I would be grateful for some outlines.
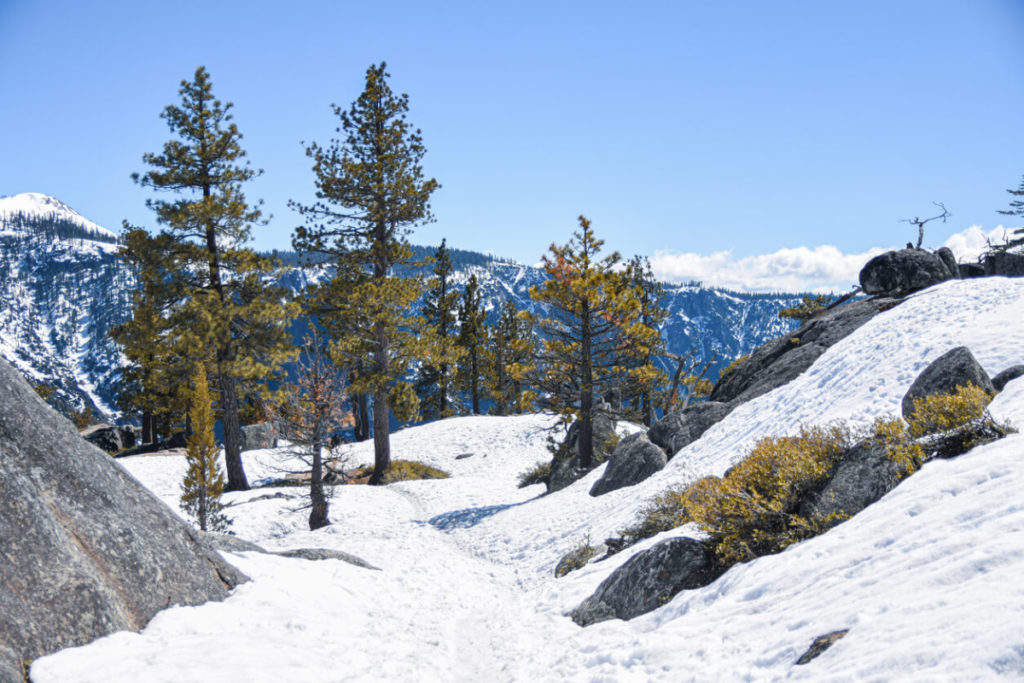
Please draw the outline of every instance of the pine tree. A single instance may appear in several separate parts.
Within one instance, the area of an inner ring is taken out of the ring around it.
[[[492,368],[489,374],[491,379],[490,394],[493,401],[491,412],[496,415],[525,412],[531,409],[537,394],[528,388],[527,379],[534,369],[534,357],[537,351],[536,342],[528,316],[521,315],[511,298],[502,303],[497,322],[489,330]]]
[[[343,139],[334,139],[325,148],[313,142],[305,151],[313,161],[318,201],[311,205],[292,204],[307,221],[293,234],[293,246],[298,252],[327,254],[337,271],[332,281],[320,291],[334,296],[319,299],[325,317],[335,316],[346,323],[328,328],[335,337],[332,351],[342,364],[367,363],[353,381],[352,391],[372,395],[375,462],[370,484],[380,484],[391,462],[389,408],[401,419],[411,417],[418,411],[418,401],[411,387],[402,381],[412,360],[424,352],[409,312],[422,290],[419,278],[397,275],[395,267],[409,264],[413,253],[406,237],[413,226],[430,221],[429,197],[439,184],[433,179],[424,180],[420,162],[426,151],[419,130],[412,130],[406,119],[408,95],[396,96],[388,85],[385,63],[367,68],[365,89],[347,111],[333,105]]]
[[[429,359],[424,362],[418,374],[416,390],[420,400],[421,415],[425,419],[436,419],[454,415],[454,407],[450,402],[456,368],[465,351],[456,343],[459,294],[451,279],[452,261],[443,239],[434,256],[433,277],[424,296],[423,311],[424,324],[432,330],[432,346]]]
[[[120,408],[128,412],[136,411],[142,415],[142,443],[152,443],[175,422],[183,418],[188,409],[188,389],[191,364],[168,343],[169,328],[165,314],[173,297],[167,286],[173,266],[167,260],[171,245],[170,235],[152,237],[144,230],[127,226],[120,252],[134,275],[137,285],[132,294],[131,318],[111,329],[110,335],[121,347],[127,361],[121,372],[118,401]]]
[[[342,371],[331,363],[325,341],[314,322],[309,335],[304,342],[293,382],[286,387],[281,405],[274,410],[282,429],[282,436],[299,448],[298,454],[307,459],[310,467],[310,505],[309,528],[313,530],[329,525],[328,504],[323,485],[323,454],[334,431],[352,424],[352,416],[345,407],[347,397],[344,388]]]
[[[1010,210],[1000,210],[999,213],[1005,215],[1024,217],[1024,178],[1017,190],[1006,189],[1011,196],[1017,198],[1010,202]],[[1006,240],[1003,244],[995,246],[993,250],[999,252],[1004,252],[1024,245],[1024,227],[1018,227],[1009,231],[1007,235]]]
[[[480,402],[488,382],[487,371],[489,364],[488,359],[486,319],[486,312],[483,307],[482,296],[476,274],[471,274],[463,293],[459,309],[459,327],[458,345],[462,349],[464,358],[459,366],[459,384],[462,390],[469,398],[472,413],[478,416],[481,412]]]
[[[181,508],[198,522],[201,531],[225,532],[232,522],[224,515],[220,500],[224,487],[223,477],[217,462],[218,449],[214,440],[211,404],[208,392],[206,372],[202,364],[197,364],[192,377],[192,386],[189,415],[192,432],[187,438],[186,457],[188,468],[182,487]]]
[[[658,402],[668,378],[665,372],[655,364],[657,357],[665,352],[665,343],[659,332],[669,312],[659,304],[664,295],[664,287],[654,278],[648,258],[636,255],[626,265],[626,279],[636,291],[640,309],[638,322],[647,329],[658,331],[658,336],[649,338],[649,343],[641,343],[628,354],[627,366],[631,369],[629,380],[626,385],[623,400],[635,404],[636,412],[643,424],[650,427],[656,417],[654,406]]]
[[[562,246],[550,245],[550,255],[543,256],[543,267],[549,277],[544,283],[530,288],[531,299],[548,306],[549,315],[540,321],[541,347],[538,357],[538,387],[546,408],[560,415],[565,425],[575,420],[579,423],[578,451],[580,468],[589,470],[593,464],[593,421],[595,413],[594,396],[610,388],[621,386],[624,380],[636,371],[630,367],[630,359],[656,344],[657,332],[640,321],[641,308],[637,291],[619,269],[621,258],[617,252],[597,260],[603,241],[596,239],[589,220],[580,215],[580,228],[569,243]]]
[[[294,357],[288,325],[295,314],[295,307],[286,302],[285,291],[267,283],[275,263],[242,246],[250,239],[251,226],[261,220],[260,209],[247,204],[241,185],[259,173],[242,160],[246,155],[238,143],[242,136],[232,121],[231,103],[223,104],[213,96],[208,72],[199,66],[193,80],[180,83],[181,106],[169,105],[162,114],[175,138],[165,143],[161,153],[142,156],[150,171],[132,176],[142,186],[175,193],[175,200],[146,200],[165,230],[157,242],[168,251],[162,256],[168,273],[160,298],[167,304],[162,312],[167,329],[166,342],[176,346],[179,355],[209,362],[217,379],[219,412],[223,427],[229,491],[249,488],[240,457],[239,382],[260,383],[276,376],[284,362]]]

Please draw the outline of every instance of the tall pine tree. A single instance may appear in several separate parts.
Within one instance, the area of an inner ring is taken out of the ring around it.
[[[538,356],[538,387],[546,408],[560,415],[564,424],[577,421],[579,426],[578,446],[579,468],[586,470],[594,465],[593,423],[596,409],[594,398],[611,388],[620,388],[629,376],[637,374],[630,361],[636,354],[656,343],[657,331],[644,325],[640,319],[641,309],[637,291],[619,268],[621,257],[617,252],[598,259],[603,241],[596,238],[587,218],[579,216],[580,228],[569,243],[562,246],[550,245],[550,255],[543,256],[543,267],[549,277],[545,282],[530,289],[531,298],[547,306],[548,316],[539,322],[542,339]]]
[[[410,386],[401,381],[412,360],[423,353],[409,311],[421,293],[420,279],[398,275],[395,267],[409,264],[414,255],[406,237],[413,226],[430,221],[429,197],[439,184],[433,179],[424,179],[420,162],[426,151],[419,130],[413,130],[406,120],[408,96],[394,94],[387,82],[386,64],[368,67],[364,91],[347,111],[334,104],[333,111],[339,117],[342,139],[333,139],[326,147],[313,143],[305,151],[313,163],[318,201],[311,205],[291,203],[307,221],[293,234],[293,246],[299,252],[327,254],[337,269],[334,279],[321,290],[320,305],[324,318],[334,315],[346,321],[346,326],[333,326],[334,352],[343,365],[368,362],[353,380],[351,391],[368,393],[372,398],[375,467],[369,483],[380,484],[391,462],[389,409],[394,408],[398,418],[415,416],[419,404]]]
[[[423,298],[423,317],[425,325],[431,329],[433,342],[429,358],[424,361],[418,374],[416,390],[420,400],[420,412],[423,419],[435,419],[447,417],[455,413],[455,407],[451,401],[458,363],[464,352],[457,342],[457,321],[459,294],[452,281],[452,260],[443,239],[435,254],[433,270],[434,276],[429,282]]]
[[[665,345],[660,330],[669,312],[660,304],[665,288],[654,278],[648,258],[636,255],[626,265],[626,276],[629,283],[636,291],[639,308],[638,322],[647,329],[658,331],[658,335],[646,338],[644,342],[629,350],[627,365],[631,370],[623,399],[634,406],[634,411],[644,425],[650,427],[656,417],[655,408],[668,380],[666,373],[656,365],[657,357],[665,352]]]
[[[459,327],[458,345],[462,349],[464,357],[459,366],[459,384],[464,394],[468,397],[472,413],[478,416],[481,412],[481,399],[485,394],[488,381],[487,371],[489,367],[487,342],[486,313],[482,301],[482,295],[476,275],[471,274],[463,293],[459,309]]]
[[[502,303],[497,321],[489,330],[489,341],[491,349],[490,393],[493,403],[491,412],[496,415],[526,412],[532,408],[536,395],[528,386],[526,380],[534,369],[534,357],[536,353],[536,343],[529,317],[520,314],[511,298]]]
[[[208,72],[199,66],[192,81],[181,81],[181,106],[169,105],[162,114],[173,135],[160,152],[142,156],[150,171],[132,176],[142,186],[175,194],[172,200],[154,199],[146,200],[164,229],[162,242],[168,250],[163,259],[170,275],[164,282],[165,322],[169,330],[167,339],[210,363],[217,381],[218,407],[223,427],[229,491],[249,488],[242,464],[238,381],[259,382],[275,377],[283,363],[294,356],[288,325],[295,314],[294,306],[285,302],[284,290],[267,284],[274,263],[243,246],[251,236],[251,226],[261,220],[260,210],[248,204],[241,185],[258,174],[244,159],[246,155],[239,143],[242,136],[232,121],[231,105],[214,98]]]

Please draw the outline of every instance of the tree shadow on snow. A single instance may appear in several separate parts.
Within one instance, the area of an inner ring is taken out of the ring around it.
[[[504,510],[521,505],[528,501],[518,503],[468,508],[444,513],[431,518],[428,523],[436,528],[446,531],[451,529],[470,528],[484,520]]]

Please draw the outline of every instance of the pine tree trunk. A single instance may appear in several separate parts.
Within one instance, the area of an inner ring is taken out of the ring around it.
[[[367,441],[370,437],[370,420],[369,413],[368,398],[366,394],[357,394],[352,397],[356,422],[354,430],[354,437],[357,442]]]
[[[641,408],[643,423],[648,428],[652,426],[653,418],[652,403],[649,390],[644,390],[641,395]]]
[[[375,463],[374,470],[368,482],[369,485],[379,485],[383,483],[383,478],[390,464],[389,420],[388,393],[386,387],[376,391],[374,395],[373,412],[373,432]]]
[[[588,470],[593,466],[593,390],[592,361],[592,339],[589,306],[584,302],[581,314],[581,363],[580,430],[578,442],[579,463],[581,468]]]
[[[313,435],[312,452],[312,464],[310,490],[311,510],[309,518],[309,526],[311,531],[329,525],[328,514],[328,507],[323,488],[322,473],[322,454],[321,447],[324,436],[324,428],[322,420],[318,419]]]
[[[472,405],[473,415],[480,415],[479,379],[478,354],[474,348],[471,358],[471,368],[472,374],[471,385]]]
[[[438,398],[438,418],[445,418],[448,405],[447,402],[448,380],[447,378],[448,372],[447,364],[443,363],[439,367]]]
[[[151,411],[144,411],[142,417],[141,444],[150,444],[155,442],[154,421],[153,415]]]
[[[220,392],[220,403],[224,436],[226,471],[228,480],[224,491],[241,491],[250,489],[241,461],[241,431],[239,419],[237,393],[235,379],[223,371],[222,366],[218,365],[218,381]]]

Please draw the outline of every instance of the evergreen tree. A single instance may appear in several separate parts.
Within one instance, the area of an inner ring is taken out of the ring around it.
[[[576,420],[579,424],[578,441],[579,467],[589,470],[594,463],[593,422],[595,412],[594,397],[609,388],[620,387],[626,378],[637,374],[630,360],[656,345],[658,333],[640,320],[641,308],[637,291],[619,269],[621,258],[617,252],[597,260],[603,241],[596,239],[589,220],[580,215],[580,228],[569,243],[562,246],[550,245],[550,255],[543,256],[543,267],[549,277],[544,283],[530,288],[531,299],[548,306],[549,316],[540,321],[541,341],[538,357],[538,386],[545,408],[561,415],[564,425]]]
[[[489,331],[492,368],[489,374],[491,379],[490,394],[493,400],[492,413],[496,415],[525,412],[531,409],[537,395],[527,387],[526,379],[534,370],[533,360],[537,349],[532,327],[528,317],[520,314],[512,300],[507,298],[502,304],[496,324]]]
[[[660,330],[669,313],[660,303],[665,293],[661,284],[654,278],[648,258],[636,255],[626,264],[626,278],[635,290],[640,308],[638,322],[648,329],[657,331],[657,336],[649,339],[649,343],[640,343],[629,355],[628,366],[631,370],[623,400],[633,404],[640,419],[645,426],[650,427],[656,417],[654,407],[659,400],[668,379],[666,373],[656,365],[656,358],[665,352],[665,345]]]
[[[428,360],[424,361],[418,374],[416,390],[420,400],[421,416],[425,419],[436,419],[453,415],[454,409],[450,402],[450,396],[458,362],[464,353],[462,347],[456,344],[459,293],[451,281],[452,261],[443,239],[434,256],[433,277],[424,296],[423,311],[424,324],[432,330],[433,347]]]
[[[285,387],[285,396],[279,408],[274,409],[284,437],[299,448],[298,454],[307,459],[310,469],[310,506],[309,526],[312,531],[328,525],[328,504],[323,485],[323,454],[334,431],[351,424],[352,416],[345,408],[346,400],[342,372],[331,363],[324,339],[314,323],[302,349],[294,382]]]
[[[465,287],[459,309],[459,327],[458,345],[462,349],[464,357],[459,366],[459,383],[462,390],[469,398],[472,413],[478,416],[481,412],[480,401],[485,392],[485,388],[488,382],[487,371],[489,365],[488,361],[486,315],[482,301],[482,295],[476,275],[472,273]]]
[[[406,119],[408,96],[396,96],[388,85],[385,63],[367,68],[365,90],[347,111],[333,105],[343,139],[334,139],[325,148],[313,142],[306,150],[316,176],[317,202],[311,205],[292,204],[307,221],[292,236],[296,251],[328,255],[337,269],[334,278],[321,289],[319,308],[324,316],[346,321],[329,329],[336,336],[332,350],[342,364],[367,363],[353,380],[352,391],[372,395],[375,464],[370,484],[380,484],[391,463],[389,408],[401,419],[415,416],[419,403],[411,387],[402,381],[412,360],[424,351],[409,312],[422,291],[419,279],[396,274],[395,267],[410,263],[413,253],[406,238],[412,226],[431,220],[429,197],[439,184],[434,179],[424,180],[420,162],[426,151],[419,130],[412,130]]]
[[[121,372],[118,402],[122,410],[141,413],[142,443],[153,443],[174,423],[182,419],[188,411],[190,363],[168,343],[170,331],[165,314],[174,298],[167,285],[171,280],[171,265],[168,259],[172,241],[169,235],[150,236],[145,230],[127,227],[120,253],[135,276],[137,286],[132,294],[131,318],[111,329],[110,335],[121,347],[127,361]]]
[[[189,417],[192,433],[187,437],[186,458],[188,469],[182,487],[181,508],[198,522],[201,531],[225,532],[232,522],[224,515],[220,498],[224,488],[223,477],[217,462],[218,449],[214,440],[211,404],[208,392],[206,372],[202,364],[197,364],[192,377]]]
[[[1023,178],[1020,185],[1017,190],[1007,189],[1008,194],[1016,198],[1011,201],[1009,210],[1000,210],[999,213],[1005,215],[1024,217],[1024,180]],[[998,252],[1002,252],[1019,247],[1024,246],[1024,226],[1009,230],[1005,243],[1000,245],[996,245],[993,250]]]
[[[247,204],[241,185],[258,174],[244,161],[245,153],[238,143],[242,136],[232,121],[231,103],[223,104],[213,96],[208,72],[199,66],[193,80],[180,83],[181,106],[167,106],[162,115],[174,136],[159,154],[144,154],[143,159],[151,170],[132,177],[143,186],[176,194],[173,200],[147,199],[147,203],[166,230],[153,242],[168,250],[161,257],[168,273],[159,298],[167,303],[162,315],[169,331],[164,339],[189,353],[178,354],[209,362],[217,380],[219,413],[223,426],[229,491],[249,488],[240,457],[239,381],[257,383],[275,377],[284,362],[294,357],[288,326],[296,309],[286,302],[284,290],[266,284],[274,263],[242,246],[249,240],[252,225],[260,221],[260,209]]]

